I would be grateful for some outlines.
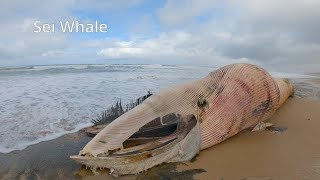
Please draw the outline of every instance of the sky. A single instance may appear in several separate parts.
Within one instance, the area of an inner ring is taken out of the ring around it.
[[[274,69],[295,72],[320,72],[320,0],[241,0],[159,0],[155,1],[147,0],[64,0],[57,1],[47,0],[30,0],[26,1],[14,0],[5,0],[0,2],[0,66],[40,65],[51,64],[164,64],[212,66],[217,67],[232,63],[251,63]],[[77,21],[84,24],[96,22],[107,24],[107,32],[93,33],[70,32],[65,33],[57,30],[53,33],[35,33],[36,28],[34,24],[38,20],[40,25],[55,22],[56,29],[60,28],[58,22]]]

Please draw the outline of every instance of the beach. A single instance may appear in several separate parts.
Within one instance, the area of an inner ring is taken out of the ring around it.
[[[99,0],[31,1],[11,0],[1,1],[0,10],[0,130],[0,180],[155,180],[320,180],[320,0],[294,1],[260,0],[228,0],[224,1],[208,0],[164,0],[160,1],[132,0]]]
[[[188,163],[188,168],[204,168],[207,172],[196,177],[202,179],[245,179],[270,180],[268,179],[281,180],[308,179],[313,180],[320,179],[320,145],[319,140],[320,134],[319,130],[320,124],[320,102],[297,98],[290,98],[276,113],[271,119],[267,121],[273,123],[275,127],[282,127],[287,128],[285,131],[276,133],[268,131],[256,132],[245,131],[211,148],[205,150],[201,152],[196,161],[192,163]]]
[[[120,179],[164,179],[168,177],[176,179],[183,177],[198,179],[235,179],[260,180],[281,179],[288,180],[298,179],[315,180],[320,178],[320,145],[318,137],[320,137],[320,102],[304,98],[293,97],[289,99],[273,116],[268,122],[274,123],[274,127],[282,128],[282,131],[272,131],[268,130],[259,132],[253,132],[246,130],[229,139],[217,145],[202,151],[192,161],[178,164],[166,164],[152,168],[152,169],[137,176],[126,176],[118,178]],[[94,175],[90,170],[70,160],[68,156],[77,154],[90,139],[84,133],[76,132],[76,133],[65,135],[56,139],[32,145],[21,151],[15,151],[8,154],[0,154],[0,179],[7,179],[114,179],[114,177],[108,174],[108,170],[99,171],[99,175]]]
[[[260,0],[228,0],[224,1],[208,0],[99,0],[31,1],[12,0],[0,2],[0,130],[0,180],[192,180],[320,180],[320,0],[295,1]]]
[[[119,96],[125,93],[127,101],[140,94],[151,85],[156,89],[160,87],[165,87],[202,76],[208,73],[203,71],[195,76],[186,76],[190,69],[186,68],[165,67],[146,67],[137,69],[137,67],[109,67],[103,69],[99,68],[92,71],[73,69],[69,72],[46,72],[36,71],[36,73],[26,72],[26,77],[33,81],[34,78],[41,78],[39,82],[43,83],[49,79],[62,77],[69,82],[75,82],[79,80],[79,76],[85,76],[95,80],[84,90],[80,91],[76,87],[84,82],[83,80],[72,86],[62,86],[59,81],[54,84],[46,84],[50,87],[60,86],[59,88],[50,90],[44,87],[33,94],[24,95],[31,98],[39,97],[37,104],[33,106],[27,106],[28,102],[22,101],[22,105],[12,100],[21,97],[19,93],[13,92],[8,96],[1,96],[5,105],[22,109],[27,107],[32,108],[21,112],[35,112],[43,105],[46,110],[40,109],[41,116],[32,113],[26,117],[22,114],[15,114],[7,107],[2,109],[5,114],[3,123],[14,126],[12,130],[3,126],[2,138],[8,146],[2,145],[2,149],[11,151],[0,153],[0,179],[115,179],[109,173],[108,169],[99,170],[95,173],[83,166],[71,160],[69,156],[78,154],[81,149],[92,139],[78,129],[89,126],[92,115],[86,113],[90,110],[98,112],[106,106],[96,99],[107,96],[107,101],[111,103],[111,95]],[[292,74],[285,74],[292,78],[295,89],[295,96],[288,99],[286,103],[267,121],[273,123],[273,127],[265,131],[253,132],[245,130],[221,143],[202,151],[189,162],[162,164],[140,174],[119,177],[118,179],[178,179],[259,180],[292,180],[297,179],[313,180],[320,179],[320,145],[319,141],[320,133],[320,83],[319,78],[309,78],[309,76],[319,77],[319,74],[300,75]],[[115,83],[119,80],[120,74],[113,79],[107,79],[113,86],[106,84],[103,75],[110,74],[112,68],[111,78],[114,73],[127,74],[127,71],[135,72],[134,76],[124,77],[123,83]],[[6,74],[7,81],[20,77],[10,72]],[[20,136],[26,139],[28,144],[20,148]],[[168,75],[158,76],[164,72],[169,73],[174,77],[171,81],[166,81]],[[144,83],[142,87],[132,91],[134,83]],[[108,86],[114,94],[106,94],[102,93]],[[42,122],[48,117],[50,124],[43,126]],[[121,84],[122,89],[118,92],[114,88]],[[33,132],[32,137],[28,134],[23,134],[26,130]],[[30,140],[43,137],[39,142]],[[41,117],[46,113],[53,116]],[[22,117],[22,122],[14,121]],[[143,76],[151,72],[152,76]],[[23,124],[28,121],[34,124]],[[59,102],[65,105],[59,107]],[[81,104],[77,100],[84,100]],[[192,71],[198,72],[199,68]],[[50,134],[55,136],[45,137]],[[29,89],[35,90],[35,86]],[[72,118],[69,122],[67,117]],[[147,81],[153,79],[152,83]],[[32,117],[36,119],[27,120]],[[59,98],[64,99],[63,103]],[[128,84],[132,80],[133,84]],[[124,85],[129,85],[125,89]],[[27,91],[23,93],[31,93]]]

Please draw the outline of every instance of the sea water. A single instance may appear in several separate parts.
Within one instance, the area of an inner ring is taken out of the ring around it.
[[[156,92],[167,87],[180,83],[204,77],[210,72],[216,69],[215,67],[168,66],[162,65],[64,65],[32,66],[10,67],[0,67],[0,152],[5,153],[23,149],[29,145],[56,138],[64,134],[74,132],[84,127],[92,125],[90,121],[93,118],[99,113],[117,101],[121,99],[123,104],[129,103],[130,101],[144,95],[149,91]],[[271,72],[271,74],[278,77],[284,77],[293,79],[297,84],[302,83],[304,78],[316,78],[309,75],[302,74]],[[306,86],[313,90],[318,88],[311,83]]]

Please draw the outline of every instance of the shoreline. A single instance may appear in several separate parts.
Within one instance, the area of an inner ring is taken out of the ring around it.
[[[0,152],[0,154],[6,154],[11,153],[17,151],[21,151],[29,147],[30,146],[38,144],[44,142],[54,140],[66,135],[71,134],[77,133],[82,131],[87,128],[91,127],[92,126],[87,126],[83,127],[79,126],[81,127],[76,127],[74,130],[70,131],[61,132],[56,134],[53,134],[50,136],[45,137],[38,139],[35,141],[27,143],[27,145],[25,144],[22,146],[13,150],[11,148],[10,150],[6,149],[5,148],[5,152]]]
[[[38,143],[30,146],[23,150],[18,150],[8,153],[0,153],[0,162],[7,162],[5,163],[0,163],[0,179],[116,179],[109,174],[109,169],[98,170],[98,175],[94,173],[91,169],[77,163],[69,158],[70,155],[78,154],[79,152],[91,139],[84,131],[79,131],[73,133],[67,134],[55,139]],[[194,175],[205,172],[205,170],[198,168],[194,169],[178,170],[178,166],[186,164],[184,163],[169,163],[158,166],[137,175],[131,175],[123,176],[118,179],[125,179],[123,180],[154,178],[158,177],[167,178],[176,178],[193,179]]]
[[[274,127],[285,127],[288,129],[281,133],[275,133],[270,131],[252,132],[246,130],[219,144],[202,151],[192,161],[183,163],[175,164],[170,163],[155,167],[148,171],[135,176],[125,176],[118,179],[139,179],[160,177],[180,177],[200,179],[214,178],[219,179],[223,178],[228,179],[239,179],[243,178],[252,179],[256,178],[265,179],[271,178],[278,179],[294,179],[297,177],[302,177],[312,179],[320,178],[320,145],[318,142],[320,122],[320,101],[316,101],[304,98],[295,97],[289,99],[273,116],[268,122],[274,123]],[[5,163],[0,163],[0,179],[34,179],[38,178],[43,179],[53,178],[58,179],[115,179],[109,174],[107,169],[100,171],[100,176],[95,176],[90,170],[71,160],[68,156],[76,154],[84,147],[91,138],[82,131],[61,136],[56,139],[42,142],[32,145],[21,151],[17,150],[10,153],[0,153],[0,162],[7,162]]]

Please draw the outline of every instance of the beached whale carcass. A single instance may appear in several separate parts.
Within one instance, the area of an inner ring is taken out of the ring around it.
[[[80,151],[79,155],[71,156],[71,158],[90,167],[97,168],[109,168],[113,174],[119,175],[128,174],[135,174],[141,172],[159,164],[166,162],[177,162],[191,160],[201,149],[205,149],[225,140],[230,137],[245,129],[257,126],[270,117],[285,101],[293,92],[293,88],[289,81],[281,79],[275,79],[263,69],[254,65],[248,64],[233,64],[221,68],[211,73],[205,78],[197,80],[170,88],[153,95],[136,107],[118,118],[102,130]],[[156,131],[152,131],[152,127],[161,125],[165,126],[172,124],[172,122],[177,122],[176,127],[172,130],[162,133]]]

